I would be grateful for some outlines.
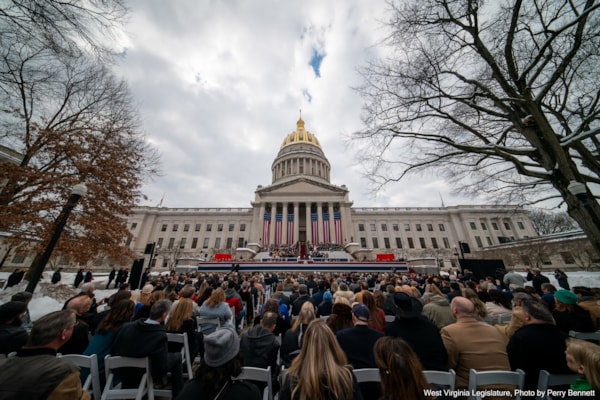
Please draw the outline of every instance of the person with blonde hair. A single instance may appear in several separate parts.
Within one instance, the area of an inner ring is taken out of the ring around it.
[[[313,304],[310,301],[303,304],[298,315],[294,320],[290,329],[287,330],[283,338],[280,352],[282,364],[289,368],[292,361],[300,352],[304,338],[304,334],[310,322],[314,320],[316,316]]]
[[[300,353],[292,362],[288,370],[286,380],[279,396],[280,400],[336,399],[340,400],[363,399],[356,378],[347,362],[346,356],[332,332],[323,320],[319,318],[310,322],[306,330],[306,345],[302,346]]]
[[[568,338],[565,354],[568,367],[574,372],[582,376],[575,381],[569,388],[574,391],[586,391],[595,390],[596,396],[600,391],[600,346],[590,342],[578,339]]]
[[[191,298],[183,298],[177,302],[177,303],[170,313],[166,325],[167,332],[172,333],[183,333],[187,335],[190,354],[193,360],[198,353],[200,345],[201,345],[203,336],[201,332],[197,332],[197,325],[194,313],[194,306],[195,304]],[[184,344],[169,342],[168,348],[169,352],[179,352]]]
[[[230,306],[226,301],[226,296],[222,288],[216,288],[201,306],[199,313],[201,318],[219,318],[221,326],[229,325],[233,326],[233,317]],[[216,325],[212,324],[201,324],[200,329],[204,335],[210,334],[216,330]]]
[[[475,317],[481,321],[485,320],[488,315],[487,309],[484,302],[480,300],[480,299],[474,289],[466,288],[463,291],[463,296],[468,299],[473,303],[475,310]]]
[[[407,399],[422,400],[431,399],[425,395],[425,390],[430,387],[424,375],[422,366],[417,356],[408,343],[400,337],[385,336],[377,340],[374,347],[374,352],[375,362],[379,370],[383,395],[382,400]]]

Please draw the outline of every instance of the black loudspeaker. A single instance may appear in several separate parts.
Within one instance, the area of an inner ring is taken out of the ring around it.
[[[135,290],[139,288],[140,283],[145,259],[141,258],[134,261],[131,268],[129,276],[129,282],[131,290]]]

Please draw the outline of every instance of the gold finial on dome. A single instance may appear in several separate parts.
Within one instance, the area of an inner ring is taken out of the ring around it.
[[[300,116],[298,121],[297,122],[297,130],[304,130],[304,121],[302,119],[302,111],[300,108]]]

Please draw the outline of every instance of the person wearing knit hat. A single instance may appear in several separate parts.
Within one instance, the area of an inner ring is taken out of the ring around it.
[[[26,310],[26,303],[15,301],[11,301],[0,306],[0,354],[8,354],[19,349],[27,343],[28,337],[28,333],[22,325],[22,318]]]
[[[25,312],[22,317],[22,325],[27,332],[31,331],[33,325],[28,308],[27,308],[32,298],[32,293],[26,291],[18,292],[11,297],[11,301],[23,302],[26,306]]]
[[[586,332],[594,332],[596,329],[589,312],[581,307],[577,303],[578,299],[577,295],[569,290],[561,289],[554,293],[555,306],[552,315],[556,323],[556,326],[564,333],[568,335],[569,331]]]
[[[232,380],[241,374],[243,365],[242,358],[240,354],[240,339],[232,326],[225,326],[217,329],[212,333],[204,336],[204,356],[199,367],[196,371],[194,378],[186,384],[177,399],[182,400],[188,400],[201,398],[227,400],[234,400],[243,398],[245,400],[261,400],[262,396],[258,388],[253,383],[243,380]]]

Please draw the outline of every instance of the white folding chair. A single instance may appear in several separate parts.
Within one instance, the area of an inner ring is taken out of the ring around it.
[[[594,341],[595,343],[600,344],[600,331],[592,332],[584,332],[570,331],[568,336],[578,339],[589,341]]]
[[[88,368],[90,371],[83,385],[83,389],[88,391],[93,394],[93,398],[96,400],[100,400],[102,391],[100,380],[98,362],[96,353],[89,356],[77,354],[66,354],[64,355],[56,355],[60,358],[68,360],[81,368]]]
[[[114,399],[129,399],[142,400],[145,395],[148,395],[148,399],[154,400],[154,393],[152,385],[152,379],[150,369],[149,357],[138,358],[106,355],[105,360],[106,382],[101,400]],[[137,388],[125,389],[121,388],[121,383],[114,385],[115,375],[115,370],[121,368],[137,368],[145,370]]]
[[[470,400],[481,399],[481,397],[474,395],[477,391],[479,386],[488,385],[511,385],[518,389],[522,390],[524,385],[525,375],[524,371],[520,369],[513,371],[502,371],[498,370],[490,371],[481,371],[479,372],[471,368],[469,378],[469,385],[468,389],[471,394],[469,397]],[[521,400],[521,396],[519,395],[515,396],[515,400]],[[515,391],[511,389],[510,392],[512,393]]]
[[[193,376],[191,359],[189,343],[187,334],[183,333],[167,333],[167,337],[169,342],[179,343],[182,344],[181,352],[182,358],[182,362],[185,366],[184,371],[184,376],[191,380]]]
[[[422,371],[425,377],[430,384],[440,385],[448,388],[453,391],[455,388],[456,375],[455,370],[451,369],[448,371],[444,371],[428,370]]]
[[[357,379],[357,383],[370,382],[380,382],[381,380],[378,368],[363,368],[361,369],[354,369],[353,372]]]
[[[384,318],[385,318],[385,322],[388,323],[395,321],[396,317],[392,315],[385,315]]]
[[[574,382],[580,376],[576,374],[551,374],[545,370],[541,370],[539,373],[538,380],[537,393],[543,393],[543,395],[535,398],[538,400],[550,400],[553,398],[547,394],[547,390],[553,387],[563,385],[569,385]]]
[[[271,367],[270,366],[266,368],[248,367],[243,367],[241,374],[234,378],[234,380],[247,380],[252,381],[263,382],[267,384],[263,392],[263,400],[273,400],[273,395],[271,371]]]

